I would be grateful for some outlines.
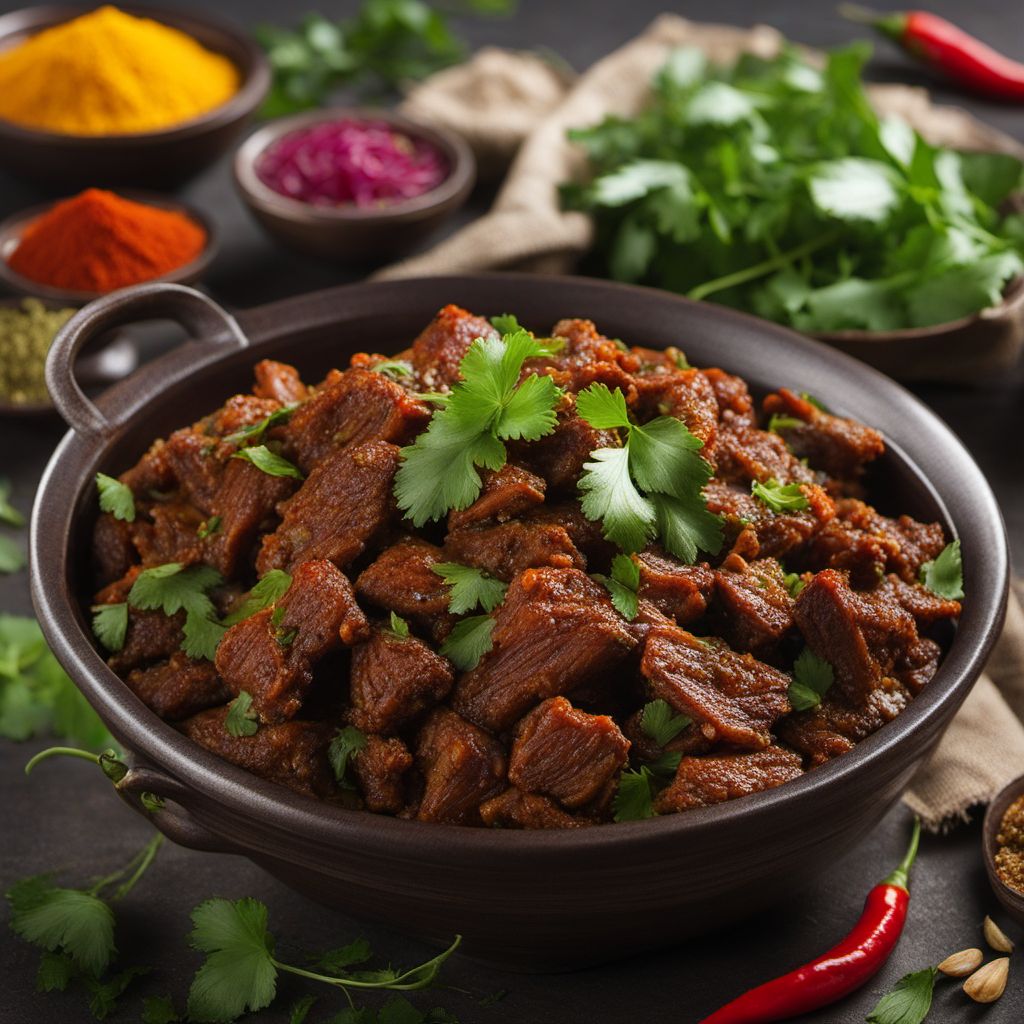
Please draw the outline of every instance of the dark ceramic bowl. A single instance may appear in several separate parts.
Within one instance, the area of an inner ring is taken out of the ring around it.
[[[240,71],[240,90],[224,104],[190,121],[165,129],[143,133],[97,136],[76,136],[25,128],[0,119],[0,166],[32,181],[64,186],[104,185],[167,186],[186,180],[219,157],[229,148],[262,103],[270,84],[270,68],[260,48],[241,30],[204,13],[119,4],[121,11],[151,18],[189,34],[210,50],[228,57]],[[38,31],[60,24],[86,12],[88,7],[61,5],[24,8],[0,17],[0,50],[12,47]]]
[[[33,295],[55,302],[71,306],[81,306],[99,297],[100,293],[67,289],[46,285],[25,277],[13,270],[8,262],[17,248],[23,234],[30,224],[46,213],[61,200],[54,200],[19,211],[0,222],[0,281],[12,291],[26,295]],[[160,194],[130,190],[118,190],[117,194],[125,198],[182,214],[200,226],[206,234],[206,245],[195,259],[155,279],[162,282],[193,283],[200,278],[216,255],[219,241],[216,228],[212,220],[196,207]]]
[[[986,871],[993,892],[1008,915],[1019,924],[1024,926],[1024,894],[1006,885],[997,873],[994,859],[996,851],[996,837],[999,833],[1003,817],[1008,808],[1020,797],[1024,794],[1024,774],[1012,781],[1000,791],[990,803],[985,815],[983,826],[983,854]]]
[[[475,182],[475,161],[471,150],[458,135],[446,129],[432,127],[389,111],[369,108],[330,108],[279,119],[255,131],[238,150],[234,164],[235,181],[242,198],[262,226],[281,243],[307,254],[339,262],[363,263],[395,256],[414,248],[465,202]],[[380,207],[316,206],[281,195],[263,182],[255,171],[260,156],[273,144],[291,132],[313,125],[345,119],[385,121],[409,136],[426,141],[439,149],[449,163],[449,174],[438,187],[415,198]]]
[[[704,932],[793,894],[816,872],[834,871],[841,858],[891,807],[940,737],[978,676],[1001,626],[1007,593],[1008,553],[999,509],[981,472],[955,436],[926,408],[892,381],[848,357],[764,321],[653,290],[584,279],[496,274],[353,285],[280,302],[231,317],[198,293],[174,285],[145,285],[104,298],[81,311],[59,336],[49,368],[51,393],[73,429],[58,446],[39,488],[32,521],[33,599],[52,650],[128,752],[133,766],[119,791],[138,808],[141,791],[157,792],[168,800],[153,824],[185,846],[243,854],[312,899],[441,942],[463,933],[467,954],[512,968],[550,970],[600,962]],[[562,316],[592,317],[608,335],[650,347],[680,346],[697,365],[719,365],[743,375],[760,394],[781,385],[812,392],[836,409],[882,429],[889,449],[870,474],[870,493],[882,510],[941,520],[961,540],[968,600],[939,672],[907,710],[847,754],[780,788],[685,814],[579,830],[527,832],[426,824],[325,805],[259,779],[197,746],[149,711],[107,666],[89,634],[90,535],[96,514],[93,474],[120,472],[140,456],[154,438],[195,420],[233,393],[251,388],[251,366],[264,356],[293,362],[312,380],[357,350],[391,352],[405,347],[442,305],[452,302],[486,314],[513,310],[524,324],[543,331]],[[157,315],[177,318],[196,340],[112,388],[94,406],[67,373],[72,353],[97,330]]]

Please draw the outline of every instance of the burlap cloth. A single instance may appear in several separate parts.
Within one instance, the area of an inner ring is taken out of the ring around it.
[[[557,185],[581,172],[581,153],[565,140],[568,128],[592,125],[610,114],[629,116],[645,103],[650,77],[675,46],[698,45],[714,62],[731,62],[744,50],[768,57],[778,52],[783,37],[763,25],[749,30],[688,22],[674,15],[663,15],[638,37],[597,63],[574,81],[564,69],[536,55],[485,49],[468,63],[440,73],[410,91],[402,110],[457,130],[471,143],[487,175],[512,163],[491,211],[427,252],[384,269],[376,277],[392,278],[476,270],[521,269],[567,273],[592,242],[592,224],[586,215],[559,209]],[[1017,597],[1012,594],[1005,630],[988,665],[929,762],[914,779],[904,798],[933,831],[966,818],[971,807],[987,802],[1002,785],[1024,771],[1024,612]],[[902,116],[933,144],[1024,154],[1023,146],[958,109],[932,106],[925,91],[895,84],[869,86],[871,101],[881,114]],[[812,61],[823,55],[805,50]]]

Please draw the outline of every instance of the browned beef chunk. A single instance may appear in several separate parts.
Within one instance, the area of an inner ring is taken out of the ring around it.
[[[261,528],[273,518],[275,506],[293,492],[296,483],[293,479],[266,474],[249,462],[231,458],[225,467],[221,482],[211,501],[211,518],[205,521],[202,530],[208,533],[202,544],[202,561],[215,567],[227,578],[232,577],[247,563]]]
[[[777,434],[757,429],[728,412],[723,417],[713,452],[718,477],[725,482],[737,484],[749,489],[751,482],[774,479],[784,484],[794,482],[813,482],[813,472],[805,466],[789,451],[784,440]]]
[[[229,398],[222,408],[197,423],[193,429],[207,438],[219,438],[256,424],[280,408],[280,402],[272,399],[250,395],[240,394]]]
[[[334,728],[326,722],[292,721],[261,727],[251,736],[233,737],[224,726],[228,710],[226,706],[201,712],[182,723],[182,730],[190,739],[219,756],[261,777],[306,795],[324,798],[334,795],[336,788],[327,756],[327,750]]]
[[[653,628],[648,635],[640,669],[650,683],[652,693],[698,723],[706,737],[746,748],[763,749],[771,743],[770,731],[775,721],[790,709],[788,697],[789,676],[757,660],[749,654],[737,654],[722,643],[699,639],[677,626]]]
[[[164,493],[176,487],[176,481],[166,441],[158,439],[134,466],[121,475],[119,479],[133,491],[137,500],[150,498],[155,493]]]
[[[446,305],[413,343],[411,361],[425,390],[446,390],[460,379],[459,365],[475,338],[497,338],[498,333],[487,320],[473,315],[456,305]]]
[[[333,371],[311,398],[294,411],[284,432],[302,470],[309,473],[318,462],[334,449],[375,440],[404,445],[427,424],[431,413],[425,404],[413,398],[399,385],[384,375],[366,369],[354,368],[343,372]]]
[[[278,602],[233,626],[225,634],[216,651],[216,667],[233,694],[246,690],[253,698],[253,707],[264,722],[275,722],[294,717],[313,679],[313,668],[320,659],[343,644],[354,644],[369,637],[369,625],[357,604],[349,580],[328,561],[309,561],[295,568],[291,587]]]
[[[559,696],[546,700],[522,719],[516,728],[509,765],[509,781],[525,792],[539,792],[554,798],[567,808],[578,809],[598,798],[625,765],[630,744],[613,720],[605,715],[591,715],[573,707],[567,699]]]
[[[914,617],[898,603],[891,590],[881,588],[864,592],[852,590],[843,574],[834,570],[824,570],[816,575],[797,597],[794,614],[797,624],[811,649],[831,664],[835,673],[835,689],[854,707],[862,706],[870,693],[890,676],[907,683],[902,677],[906,671],[915,676],[920,667],[921,651]]]
[[[927,627],[944,620],[958,618],[961,612],[960,602],[941,597],[918,583],[907,583],[895,574],[890,574],[878,585],[883,589],[890,591],[894,599],[913,616],[919,628]]]
[[[741,422],[752,426],[756,425],[756,415],[753,402],[746,384],[742,379],[717,368],[708,368],[700,371],[712,386],[719,409],[720,417],[728,411],[731,422]]]
[[[352,757],[352,767],[367,809],[374,812],[396,814],[405,807],[405,777],[414,759],[401,739],[368,735],[366,739],[366,746]]]
[[[614,431],[595,429],[573,411],[559,415],[554,432],[535,442],[522,446],[521,457],[528,462],[529,467],[546,480],[549,491],[576,496],[577,484],[585,463],[591,460],[591,453],[600,448],[617,446],[619,442]]]
[[[708,456],[713,452],[718,425],[719,411],[712,383],[699,370],[691,369],[683,371],[669,372],[664,371],[639,375],[634,378],[637,394],[634,410],[639,420],[645,421],[661,416],[672,416],[681,420],[690,432],[704,443],[703,455]]]
[[[454,620],[449,613],[449,587],[432,568],[446,559],[440,547],[415,538],[408,538],[386,549],[356,580],[356,591],[359,597],[385,610],[392,611],[430,630],[436,636],[446,636]]]
[[[131,524],[115,518],[111,513],[103,513],[98,517],[93,533],[92,552],[96,586],[102,587],[123,577],[138,559],[132,539],[132,531]]]
[[[209,436],[188,427],[171,434],[164,447],[164,454],[172,470],[174,481],[180,489],[180,495],[184,502],[193,506],[201,521],[210,515],[212,499],[217,490],[224,467],[219,451],[221,444],[215,436]]]
[[[531,829],[575,828],[593,824],[589,820],[569,814],[554,801],[540,794],[524,792],[511,786],[506,791],[482,804],[479,810],[484,824],[493,827]]]
[[[546,484],[543,479],[523,468],[508,462],[500,471],[483,471],[483,485],[479,498],[463,511],[455,510],[449,513],[448,526],[450,530],[457,530],[490,520],[502,522],[527,511],[543,502]]]
[[[600,333],[592,321],[584,319],[564,319],[559,321],[552,327],[551,336],[565,339],[567,344],[564,353],[559,353],[564,359],[580,365],[597,362],[615,363],[623,353],[622,348],[612,340]]]
[[[401,637],[382,627],[374,626],[370,639],[353,650],[351,672],[351,698],[353,705],[350,715],[352,722],[364,732],[390,734],[420,715],[445,697],[451,688],[454,679],[450,663],[414,636]]]
[[[257,397],[274,400],[284,405],[295,403],[304,400],[307,396],[307,389],[298,372],[293,366],[272,360],[266,359],[257,363],[254,368],[255,384],[254,393]]]
[[[757,752],[703,757],[684,757],[680,762],[674,781],[658,795],[655,801],[655,809],[660,814],[680,812],[693,808],[712,805],[772,788],[799,777],[802,773],[800,758],[791,752],[775,746]]]
[[[424,792],[417,814],[418,820],[459,824],[480,824],[479,806],[482,802],[496,795],[505,786],[506,760],[501,744],[492,736],[447,708],[438,708],[430,716],[420,732],[416,750],[416,763],[424,779]]]
[[[257,569],[262,574],[273,568],[287,569],[310,559],[327,559],[342,567],[358,557],[389,522],[394,508],[390,486],[398,465],[399,448],[386,442],[376,441],[332,451],[316,466],[296,493],[281,506],[283,521],[274,533],[265,535],[257,561]]]
[[[614,609],[604,588],[577,569],[528,569],[513,580],[502,605],[498,608],[492,636],[493,648],[476,667],[457,682],[451,703],[459,712],[480,725],[498,731],[508,728],[534,704],[548,697],[572,692],[575,688],[614,672],[637,643],[626,624]]]
[[[723,637],[734,650],[749,652],[761,657],[769,656],[793,625],[793,602],[785,585],[783,569],[776,559],[761,559],[748,563],[739,556],[731,555],[715,573],[715,633]]]
[[[564,526],[522,518],[494,525],[485,525],[456,530],[448,534],[443,551],[447,560],[479,568],[502,580],[509,581],[517,574],[528,568],[551,566],[559,568],[586,568],[586,562],[582,554],[577,550]]]
[[[855,421],[835,416],[821,410],[812,403],[784,388],[766,397],[764,404],[764,413],[785,418],[778,427],[778,432],[796,456],[807,460],[811,467],[843,481],[854,481],[861,473],[864,465],[880,456],[884,451],[884,441],[878,432]]]
[[[152,710],[165,720],[176,721],[188,717],[208,708],[228,702],[232,695],[220,678],[213,664],[208,661],[189,658],[183,651],[177,650],[171,655],[170,660],[145,669],[135,669],[128,674],[125,681],[131,690]]]
[[[204,514],[189,502],[170,499],[150,504],[147,511],[140,509],[135,521],[130,525],[134,544],[144,564],[152,566],[174,561],[188,565],[201,559],[202,547],[198,532],[205,519]]]
[[[704,490],[708,509],[724,518],[723,531],[727,545],[732,545],[745,530],[753,530],[757,538],[760,556],[781,558],[803,545],[826,525],[835,513],[834,504],[821,487],[806,484],[802,489],[809,502],[809,508],[796,512],[775,513],[765,503],[745,489],[713,479]]]
[[[122,650],[111,656],[108,663],[115,672],[122,676],[129,671],[168,658],[180,648],[183,638],[184,611],[169,617],[158,611],[140,611],[129,608],[125,643]]]
[[[660,611],[682,625],[693,621],[705,614],[708,600],[715,587],[715,574],[707,564],[689,565],[680,562],[658,549],[649,549],[636,556],[640,571],[639,596],[657,606]]]
[[[944,531],[939,523],[924,524],[904,515],[895,520],[879,514],[872,508],[854,497],[836,501],[836,518],[800,552],[800,563],[813,570],[828,568],[847,570],[855,587],[871,588],[885,572],[894,572],[910,584],[917,580],[920,566],[940,553],[945,544]]]

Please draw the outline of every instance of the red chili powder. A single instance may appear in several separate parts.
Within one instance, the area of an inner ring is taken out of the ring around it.
[[[184,214],[125,199],[109,191],[90,189],[59,203],[28,226],[9,260],[10,268],[28,279],[53,287],[79,291],[104,293],[162,276],[196,259],[208,240],[204,229]]]

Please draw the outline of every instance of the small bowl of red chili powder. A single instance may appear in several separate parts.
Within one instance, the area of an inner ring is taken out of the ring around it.
[[[73,305],[81,304],[118,289],[151,280],[189,282],[197,280],[214,256],[215,244],[210,223],[198,210],[159,195],[135,192],[123,194],[89,188],[75,196],[22,211],[0,224],[0,275],[14,290]]]
[[[453,133],[383,110],[334,108],[279,119],[256,131],[239,149],[235,162],[235,179],[243,199],[260,223],[278,240],[307,254],[350,263],[366,263],[413,249],[467,199],[475,179],[475,161],[466,143]]]

